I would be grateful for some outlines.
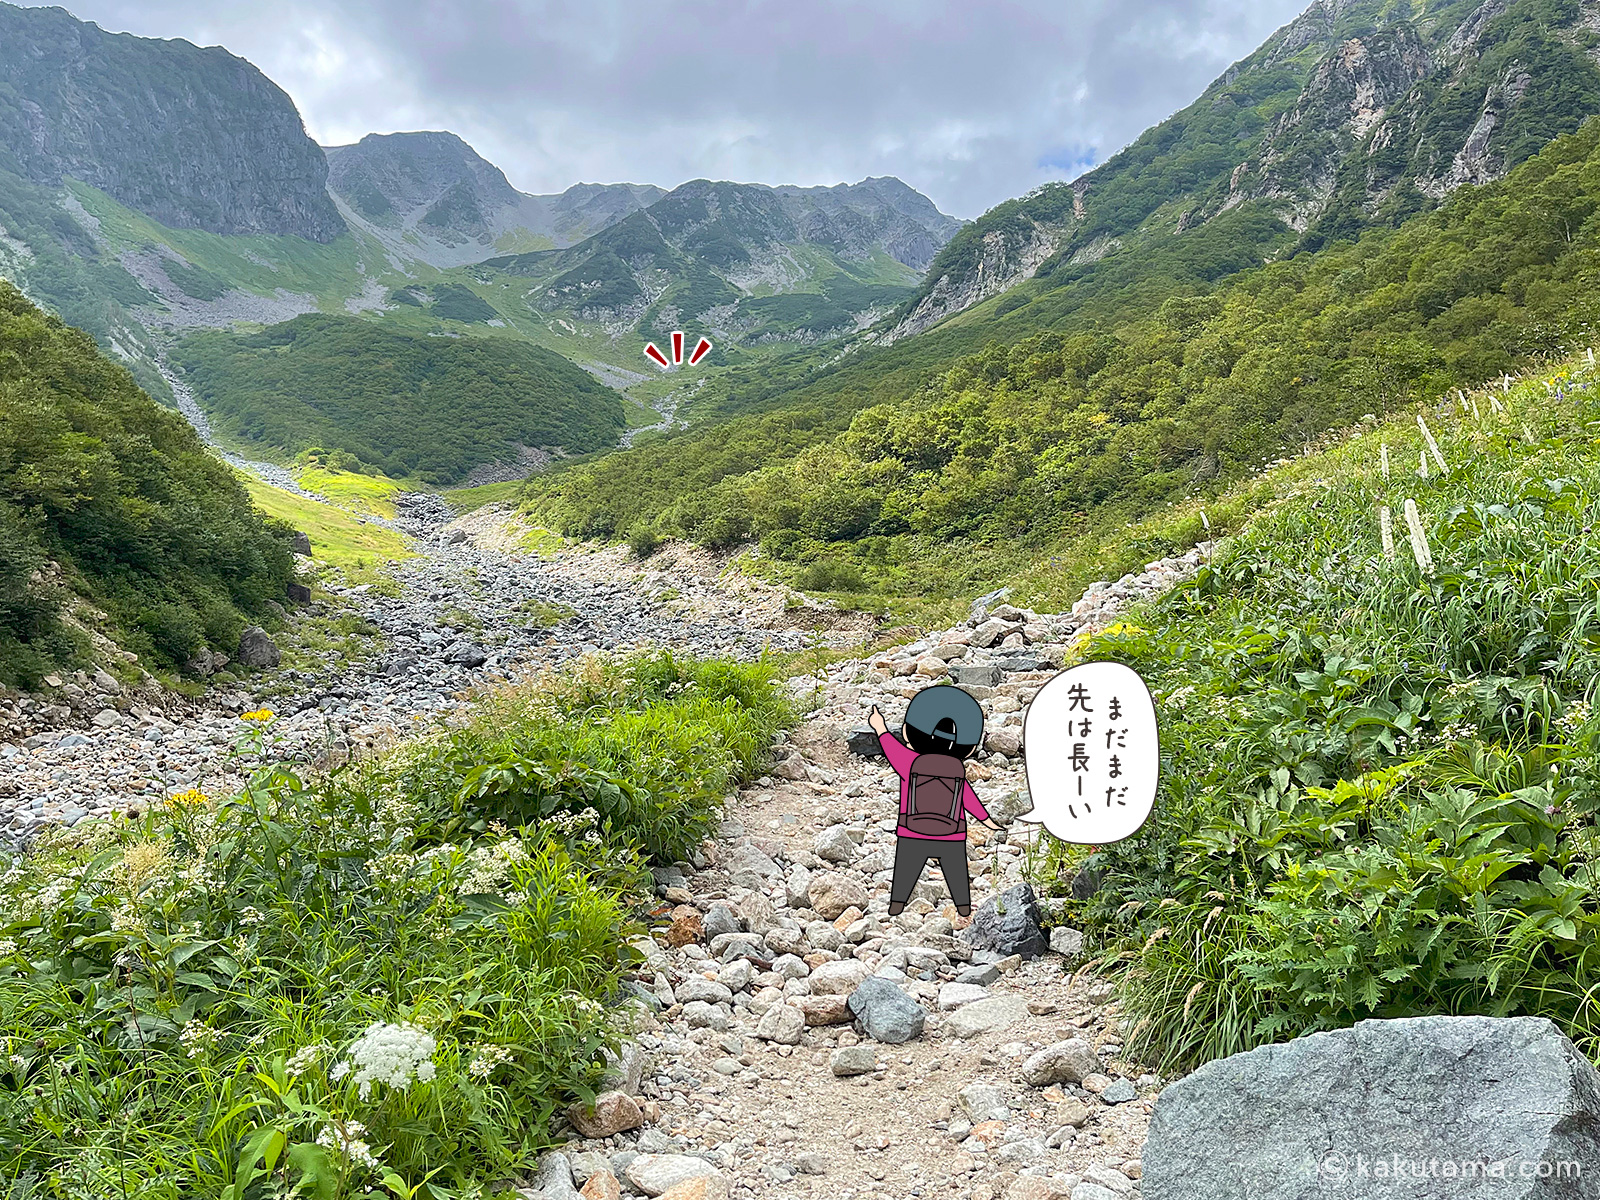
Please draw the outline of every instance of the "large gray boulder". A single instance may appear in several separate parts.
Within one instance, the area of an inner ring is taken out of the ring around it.
[[[976,948],[990,950],[1002,956],[1019,954],[1025,959],[1035,959],[1048,948],[1048,940],[1041,926],[1042,914],[1036,895],[1028,883],[1019,883],[982,903],[974,911],[971,925],[961,933],[961,939]]]
[[[237,661],[246,667],[255,668],[277,667],[280,662],[280,652],[275,643],[265,630],[257,626],[249,626],[241,633],[237,654]]]
[[[849,996],[848,1007],[858,1020],[863,1031],[877,1041],[893,1044],[899,1044],[920,1036],[924,1030],[925,1016],[919,1004],[889,980],[869,976]]]
[[[1600,1072],[1545,1018],[1431,1017],[1363,1021],[1351,1029],[1315,1034],[1211,1062],[1165,1089],[1156,1104],[1142,1160],[1141,1194],[1148,1200],[1566,1200],[1600,1199]]]

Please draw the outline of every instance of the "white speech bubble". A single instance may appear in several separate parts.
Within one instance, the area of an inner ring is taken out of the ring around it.
[[[1025,766],[1033,809],[1017,819],[1042,824],[1061,841],[1101,846],[1127,837],[1141,828],[1153,806],[1160,770],[1159,740],[1155,707],[1147,686],[1135,670],[1116,662],[1085,663],[1052,677],[1036,695],[1024,716]]]

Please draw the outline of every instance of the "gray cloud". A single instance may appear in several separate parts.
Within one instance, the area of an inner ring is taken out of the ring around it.
[[[651,5],[609,0],[272,0],[271,4],[181,0],[66,0],[72,12],[109,30],[219,44],[255,63],[294,97],[313,136],[326,145],[356,140],[365,133],[429,128],[456,131],[527,192],[553,192],[579,181],[676,183],[698,177],[809,185],[896,174],[956,216],[971,216],[1050,179],[1073,178],[1194,98],[1211,80],[1297,12],[1303,0],[808,0],[677,0]]]

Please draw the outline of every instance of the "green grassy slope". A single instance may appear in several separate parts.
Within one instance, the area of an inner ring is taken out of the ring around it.
[[[140,391],[127,371],[100,355],[89,336],[39,312],[9,284],[0,283],[0,584],[0,683],[33,683],[48,666],[84,654],[67,635],[59,618],[77,590],[110,615],[117,640],[156,665],[183,662],[203,644],[232,653],[245,623],[268,616],[267,602],[282,597],[291,574],[290,531],[257,512],[229,469],[205,449],[187,423]],[[61,581],[52,585],[47,559],[61,564]]]
[[[1101,889],[1072,913],[1119,965],[1132,1056],[1171,1071],[1255,1045],[1364,1019],[1438,1013],[1550,1016],[1592,1057],[1600,1048],[1600,1014],[1591,974],[1600,945],[1600,875],[1596,871],[1600,722],[1594,715],[1600,556],[1590,532],[1600,495],[1600,379],[1587,355],[1522,382],[1399,412],[1226,494],[1222,505],[1247,518],[1198,578],[1082,647],[1082,657],[1131,664],[1158,695],[1165,771],[1155,811],[1141,834],[1095,853],[1087,865],[1104,873]],[[1041,883],[1063,893],[1085,851],[1054,844],[1037,865]],[[1379,506],[1392,512],[1394,556],[1384,553]],[[1416,418],[1421,413],[1448,469],[1440,472]],[[1418,515],[1414,540],[1404,514],[1409,501]]]

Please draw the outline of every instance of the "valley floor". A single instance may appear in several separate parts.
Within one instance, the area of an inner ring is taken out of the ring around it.
[[[931,867],[904,915],[886,916],[896,781],[881,760],[851,753],[847,739],[875,703],[896,724],[907,698],[957,664],[988,672],[995,686],[970,688],[986,707],[993,746],[1016,753],[1022,709],[1077,633],[1194,569],[1198,550],[1088,595],[1073,616],[1038,617],[1000,608],[1004,629],[959,627],[889,651],[851,658],[789,682],[810,713],[779,750],[772,774],[728,800],[721,841],[708,844],[699,871],[687,863],[659,871],[662,919],[699,936],[659,930],[639,982],[662,1006],[639,1034],[642,1098],[659,1104],[659,1119],[642,1130],[567,1145],[523,1193],[548,1200],[655,1193],[664,1171],[715,1170],[711,1193],[738,1196],[1041,1198],[1096,1200],[1137,1194],[1138,1160],[1157,1079],[1119,1058],[1120,1035],[1109,989],[1054,951],[1030,962],[970,947],[953,935],[964,925]],[[95,717],[1,744],[0,820],[18,837],[42,825],[121,813],[186,787],[226,795],[255,763],[254,751],[240,752],[244,708],[275,708],[270,754],[324,766],[446,721],[482,689],[526,680],[584,654],[654,644],[731,658],[818,646],[863,655],[872,631],[870,619],[809,605],[703,551],[672,544],[640,564],[620,550],[534,554],[514,517],[492,506],[451,522],[437,497],[407,497],[394,524],[420,551],[398,567],[396,587],[333,588],[328,602],[378,630],[367,659],[256,675],[252,692],[221,690],[212,709],[173,716],[107,692]],[[872,974],[893,980],[922,1005],[927,1028],[898,1046],[861,1038],[844,1020],[842,984]],[[1013,823],[1004,835],[972,834],[975,905],[1018,881],[1035,827]],[[1077,1084],[1040,1082],[1025,1063],[1043,1048],[1075,1038],[1090,1042],[1102,1068]],[[980,798],[1008,821],[1026,784],[1020,759],[993,752],[974,768]],[[718,921],[757,937],[759,965],[713,955]],[[807,1013],[808,1026],[776,1034],[775,1007]],[[851,901],[843,914],[823,899],[827,885]],[[783,976],[767,966],[787,951]]]

